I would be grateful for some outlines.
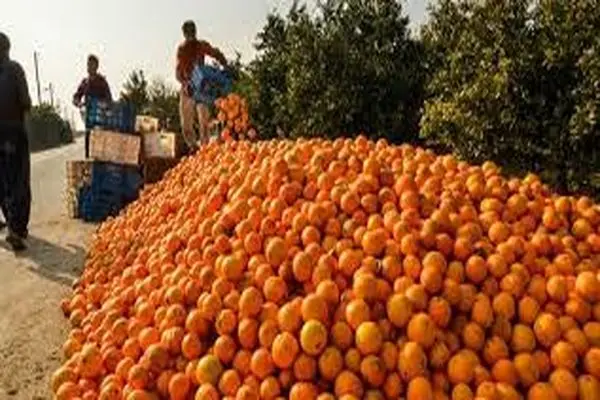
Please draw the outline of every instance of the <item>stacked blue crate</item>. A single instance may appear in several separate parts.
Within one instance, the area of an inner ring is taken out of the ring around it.
[[[108,104],[108,103],[99,101],[96,99],[90,98],[86,104],[85,121],[86,129],[91,129],[98,128],[125,133],[134,133],[135,129],[136,113],[135,109],[131,103],[121,101]]]
[[[110,107],[108,103],[104,102],[98,100],[93,98],[89,98],[86,102],[85,111],[85,123],[86,129],[93,129],[99,127],[104,127]]]
[[[217,98],[224,96],[231,92],[233,83],[230,74],[225,71],[209,65],[196,65],[192,73],[190,81],[190,86],[192,90],[192,96],[197,103],[203,103],[211,106]]]
[[[92,167],[92,175],[91,184],[83,190],[81,197],[80,214],[85,221],[92,222],[98,222],[103,220],[110,216],[116,215],[122,208],[135,199],[142,184],[142,178],[138,168],[108,163],[104,163],[96,162]]]

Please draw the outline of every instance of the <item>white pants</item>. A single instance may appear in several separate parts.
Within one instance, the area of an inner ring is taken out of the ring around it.
[[[201,104],[196,104],[195,100],[191,97],[186,95],[182,90],[180,94],[180,116],[183,138],[190,149],[194,149],[198,147],[199,143],[197,142],[207,143],[209,138],[209,126],[210,112],[208,106]],[[198,122],[198,128],[199,138],[196,133],[195,126],[196,122]]]

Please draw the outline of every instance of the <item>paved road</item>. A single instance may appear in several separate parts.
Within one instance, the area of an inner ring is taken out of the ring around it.
[[[67,324],[59,309],[59,301],[68,291],[73,278],[77,276],[83,264],[85,245],[94,227],[67,218],[63,201],[63,193],[65,181],[65,164],[67,160],[81,158],[84,150],[80,138],[77,143],[32,155],[32,187],[33,197],[29,244],[29,249],[18,258],[10,252],[0,235],[0,399],[15,400],[49,399],[48,377],[62,362],[61,348],[67,334]]]

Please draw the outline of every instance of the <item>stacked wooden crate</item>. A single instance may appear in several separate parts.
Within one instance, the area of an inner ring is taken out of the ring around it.
[[[73,161],[68,161],[66,168],[66,187],[64,195],[64,198],[67,215],[71,218],[79,218],[80,214],[79,212],[80,196],[82,188],[91,184],[91,174],[92,162],[89,160],[75,160]]]
[[[102,221],[107,217],[116,214],[131,201],[136,199],[142,185],[141,168],[141,136],[137,133],[126,133],[96,129],[91,132],[90,143],[90,156],[93,161],[91,186],[84,188],[80,204],[80,209],[84,220],[94,222]]]
[[[131,166],[140,164],[141,138],[138,134],[130,134],[96,129],[91,132],[90,141],[90,156],[93,160]]]
[[[174,167],[180,159],[185,147],[179,134],[161,131],[158,119],[148,116],[137,116],[135,124],[135,132],[124,132],[102,128],[99,124],[92,127],[90,137],[90,159],[67,162],[67,186],[65,196],[67,212],[70,217],[83,219],[89,221],[98,222],[117,212],[130,201],[134,200],[143,183],[154,183],[160,180],[168,170]]]
[[[89,150],[89,159],[72,161],[67,162],[66,205],[68,215],[73,218],[80,218],[87,221],[99,222],[118,212],[129,202],[137,198],[138,192],[142,185],[140,160],[141,156],[141,137],[136,131],[136,110],[132,104],[125,102],[104,103],[90,98],[87,102],[84,118],[86,129],[90,131]]]
[[[179,161],[184,150],[184,144],[181,135],[173,132],[168,132],[160,131],[159,123],[146,116],[138,116],[138,121],[136,125],[139,127],[142,140],[142,157],[144,182],[148,184],[155,183],[162,179],[165,173],[176,165]]]

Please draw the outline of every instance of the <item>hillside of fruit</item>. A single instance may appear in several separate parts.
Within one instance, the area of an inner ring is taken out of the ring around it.
[[[533,173],[522,179],[504,177],[496,164],[470,165],[455,158],[408,145],[396,146],[359,136],[355,139],[276,140],[259,142],[235,141],[208,144],[168,173],[164,180],[149,188],[118,217],[102,224],[91,245],[84,271],[71,296],[61,304],[73,328],[64,346],[65,363],[51,378],[56,399],[290,399],[294,400],[365,399],[598,399],[600,395],[600,207],[587,197],[556,196]]]
[[[262,138],[324,137],[332,139],[365,132],[374,140],[384,138],[394,144],[406,143],[456,155],[460,159],[477,165],[491,160],[513,175],[523,177],[533,171],[557,193],[589,196],[600,202],[600,31],[600,7],[592,0],[572,0],[568,2],[528,0],[330,0],[325,2],[294,1],[289,9],[270,12],[253,42],[253,57],[242,61],[240,55],[229,62],[236,92],[246,99],[243,107],[236,101],[223,103],[218,125],[224,138],[248,135],[242,128],[250,124]],[[179,131],[177,89],[165,90],[164,85],[149,85],[134,71],[125,87],[131,99],[144,99],[137,108],[170,121],[168,130]],[[423,8],[430,2],[425,20],[411,20],[418,3]]]
[[[246,98],[258,132],[264,137],[277,137],[278,129],[290,137],[308,136],[333,138],[364,132],[397,144],[408,143],[452,153],[469,162],[480,164],[490,159],[521,178],[533,171],[555,190],[564,194],[587,194],[600,200],[600,43],[600,9],[595,1],[575,0],[567,2],[524,0],[471,0],[399,1],[331,0],[309,8],[298,2],[290,9],[272,13],[256,37],[254,58],[243,68],[239,90]],[[410,3],[430,4],[425,21],[409,20],[407,9],[416,7]]]

